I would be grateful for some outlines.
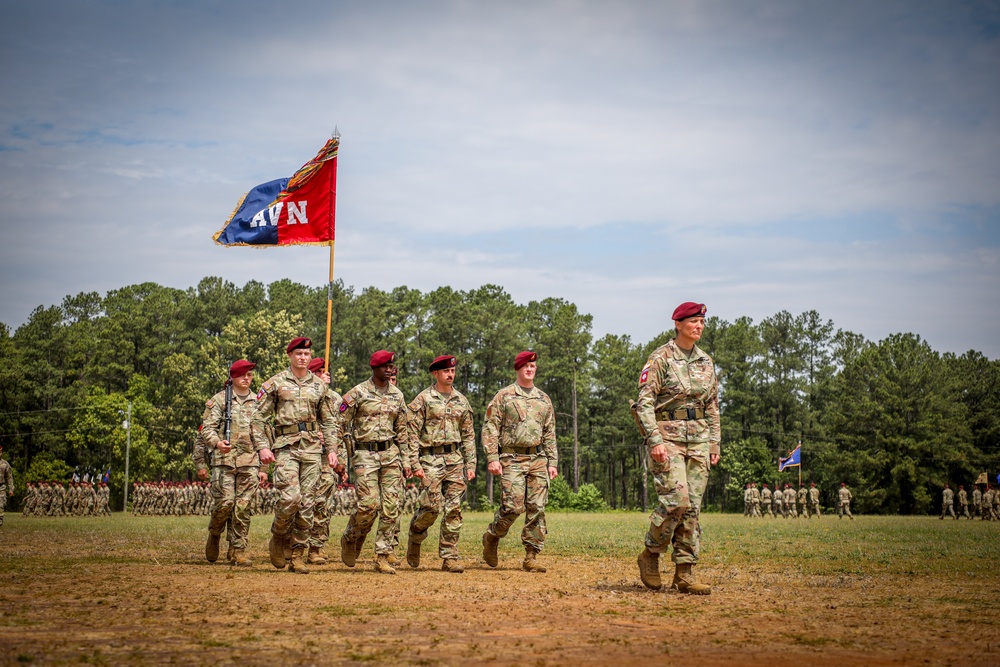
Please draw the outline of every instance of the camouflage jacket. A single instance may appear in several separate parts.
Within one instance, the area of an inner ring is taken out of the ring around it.
[[[968,501],[968,495],[965,489],[960,489],[958,493],[958,501],[960,506],[964,506],[969,504]]]
[[[810,487],[809,492],[808,490],[809,495],[809,499],[811,503],[818,503],[820,499],[820,493],[818,487]]]
[[[786,505],[793,507],[796,503],[796,494],[795,490],[790,487],[785,489],[783,493],[784,498],[783,499]]]
[[[838,492],[838,499],[841,504],[852,501],[852,495],[849,489],[845,487],[841,487]]]
[[[954,501],[954,492],[949,488],[944,488],[942,495],[942,500],[945,505],[953,505]]]
[[[759,502],[761,499],[761,491],[755,487],[751,487],[751,501],[755,501]]]
[[[431,447],[439,445],[461,444],[460,450],[444,456],[464,462],[466,468],[475,469],[476,463],[475,436],[472,409],[466,397],[454,387],[450,394],[442,394],[432,386],[419,393],[409,405],[409,415],[408,428],[411,469],[420,470],[419,460],[421,447]]]
[[[251,419],[251,438],[256,451],[266,448],[277,450],[297,443],[301,444],[305,453],[319,454],[326,450],[326,443],[335,442],[337,423],[336,407],[331,404],[327,385],[317,376],[309,372],[300,380],[289,369],[273,376],[264,383],[257,395],[257,408]],[[273,436],[267,427],[273,422]],[[296,426],[301,424],[305,430],[296,430]]]
[[[771,503],[772,497],[772,491],[766,487],[761,490],[760,495],[762,501],[767,504]]]
[[[357,443],[380,443],[393,440],[402,457],[407,450],[407,415],[404,394],[395,386],[389,383],[383,390],[377,387],[370,377],[368,380],[355,386],[344,395],[339,407],[340,421],[334,441],[340,460],[347,461],[347,446],[345,438],[350,437]],[[410,459],[404,458],[404,463],[408,464]]]
[[[259,466],[258,449],[252,441],[250,423],[256,408],[256,397],[252,392],[242,398],[234,392],[232,398],[230,432],[230,443],[232,447],[229,452],[224,454],[217,450],[218,443],[225,438],[225,391],[221,391],[206,402],[201,433],[201,438],[204,442],[206,454],[211,456],[211,465],[216,466],[236,467]]]
[[[482,443],[488,462],[499,461],[500,456],[512,456],[516,454],[502,454],[501,449],[508,447],[533,447],[541,445],[549,467],[558,467],[558,454],[555,430],[554,408],[548,395],[537,387],[527,390],[515,383],[499,390],[487,407],[486,418],[482,431]]]
[[[804,487],[800,487],[797,493],[797,500],[798,504],[803,505],[807,504],[808,496],[808,490]]]
[[[721,431],[718,397],[718,382],[712,359],[695,345],[690,355],[683,352],[674,341],[669,341],[651,354],[640,374],[637,404],[639,418],[648,436],[647,445],[650,449],[666,441],[683,445],[709,443],[711,454],[720,454]],[[704,417],[693,419],[675,419],[671,412],[686,408],[700,409]]]
[[[14,485],[13,479],[12,468],[8,461],[4,459],[0,459],[0,490],[6,491],[8,488],[12,489]]]
[[[977,488],[974,489],[972,499],[973,497],[973,505],[977,507],[981,505],[982,497],[982,492]]]

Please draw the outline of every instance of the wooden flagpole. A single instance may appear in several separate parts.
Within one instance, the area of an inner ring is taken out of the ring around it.
[[[330,361],[330,344],[332,316],[332,304],[334,272],[334,240],[329,240],[329,247],[330,251],[329,260],[329,272],[328,293],[326,329],[324,372],[329,373]]]
[[[335,241],[332,237],[328,242],[330,251],[329,260],[328,293],[327,309],[324,371],[329,374],[330,362],[330,345],[332,318],[332,303],[334,280],[334,251]],[[338,147],[340,135],[339,128],[336,126],[330,138],[338,140]]]

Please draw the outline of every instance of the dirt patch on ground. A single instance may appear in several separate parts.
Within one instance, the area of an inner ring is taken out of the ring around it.
[[[769,665],[996,664],[996,628],[987,612],[999,594],[993,582],[923,576],[791,575],[761,568],[702,566],[698,576],[715,586],[712,595],[699,597],[642,588],[633,558],[542,554],[547,574],[524,573],[508,536],[499,569],[489,569],[474,552],[466,558],[467,572],[458,575],[441,572],[433,549],[426,549],[421,569],[402,568],[394,577],[374,573],[370,542],[357,567],[350,569],[337,562],[302,576],[273,569],[267,561],[262,539],[257,539],[252,570],[206,563],[201,555],[203,533],[193,527],[181,544],[120,542],[86,531],[17,531],[15,518],[0,534],[3,591],[0,595],[0,658],[3,664],[169,664],[254,665],[351,664],[623,665],[640,663],[700,665],[764,664]]]

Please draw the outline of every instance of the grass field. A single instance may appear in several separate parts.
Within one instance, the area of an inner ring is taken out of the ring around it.
[[[468,570],[460,575],[442,573],[436,553],[436,527],[424,545],[422,567],[414,571],[404,565],[396,577],[373,573],[371,539],[353,571],[337,561],[303,576],[273,569],[266,559],[269,518],[255,518],[251,533],[252,569],[237,569],[203,560],[206,517],[138,517],[26,519],[10,512],[0,533],[0,655],[1,664],[196,664],[216,665],[381,664],[601,665],[637,663],[700,665],[743,664],[783,665],[1000,664],[1000,523],[918,517],[858,517],[854,522],[829,516],[812,520],[751,520],[735,515],[704,515],[702,561],[695,572],[715,588],[710,596],[699,597],[642,588],[635,563],[647,519],[639,513],[577,514],[549,513],[549,539],[541,559],[550,571],[531,575],[520,570],[519,522],[501,545],[501,566],[494,571],[481,562],[480,537],[491,516],[467,513],[461,548]],[[336,558],[345,517],[334,517],[330,550]]]

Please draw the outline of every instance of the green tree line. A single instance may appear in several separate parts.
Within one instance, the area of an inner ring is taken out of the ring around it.
[[[209,276],[187,291],[148,283],[66,297],[60,306],[38,307],[16,331],[0,322],[0,437],[22,488],[25,481],[110,472],[112,487],[120,504],[128,448],[131,479],[189,479],[194,475],[189,456],[205,400],[221,388],[229,361],[244,357],[257,363],[255,386],[287,365],[284,346],[295,335],[311,336],[317,356],[324,353],[328,289],[285,281],[239,285]],[[799,469],[777,473],[777,460],[802,441],[802,481],[816,481],[830,506],[841,480],[853,487],[856,508],[862,512],[919,513],[934,511],[944,482],[971,484],[980,471],[1000,469],[1000,363],[972,350],[960,356],[935,351],[915,333],[896,334],[877,342],[838,328],[813,310],[797,315],[783,311],[755,323],[745,316],[731,322],[710,316],[700,345],[716,360],[721,384],[723,458],[711,477],[705,508],[730,511],[741,508],[745,482],[798,482]],[[368,358],[373,351],[386,348],[397,353],[400,387],[409,399],[430,383],[427,366],[437,354],[456,354],[460,361],[455,385],[467,395],[477,415],[477,432],[490,397],[513,380],[512,359],[520,349],[534,349],[540,356],[537,384],[552,397],[556,410],[561,472],[571,494],[585,488],[585,502],[617,508],[646,508],[656,500],[646,472],[645,450],[626,406],[637,394],[637,379],[647,355],[673,335],[672,326],[643,344],[616,333],[593,339],[592,318],[564,299],[550,298],[519,305],[498,285],[485,285],[474,290],[355,289],[337,281],[332,288],[331,367],[335,386],[340,392],[369,377]],[[493,496],[483,459],[469,497],[473,505]]]

